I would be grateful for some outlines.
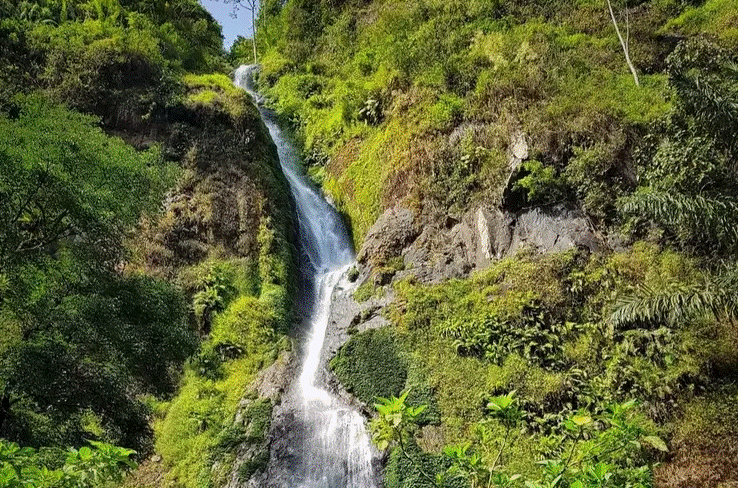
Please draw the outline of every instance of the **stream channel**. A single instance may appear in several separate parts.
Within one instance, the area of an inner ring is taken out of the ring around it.
[[[335,289],[348,286],[346,272],[354,261],[352,246],[340,216],[307,179],[300,164],[299,153],[286,133],[281,130],[275,113],[265,108],[253,86],[254,66],[242,66],[235,72],[235,83],[251,94],[278,150],[279,160],[295,201],[299,232],[300,267],[307,290],[302,296],[305,313],[304,326],[307,331],[302,349],[300,372],[279,408],[283,411],[275,421],[282,424],[276,431],[279,439],[272,438],[272,454],[265,484],[271,488],[377,488],[377,453],[371,444],[364,417],[328,390],[324,342],[330,319],[331,299]]]

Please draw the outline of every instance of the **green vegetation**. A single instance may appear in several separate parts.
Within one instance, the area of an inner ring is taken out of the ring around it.
[[[677,282],[683,287],[698,287],[708,276],[696,266],[698,261],[651,244],[637,243],[628,251],[606,257],[576,253],[546,256],[522,255],[495,264],[465,280],[453,280],[433,286],[406,281],[394,285],[397,296],[390,314],[395,325],[389,329],[355,334],[331,363],[339,378],[365,401],[399,395],[398,386],[387,396],[385,372],[380,383],[369,373],[384,363],[362,364],[374,357],[389,357],[375,336],[381,333],[393,338],[393,344],[401,344],[406,365],[421,357],[430,398],[406,403],[411,408],[424,404],[437,409],[444,440],[439,444],[431,432],[410,429],[401,454],[391,457],[385,478],[390,486],[445,486],[463,477],[473,486],[522,486],[524,479],[545,486],[558,486],[555,478],[567,479],[567,486],[599,486],[591,476],[605,476],[613,486],[652,486],[653,467],[668,458],[663,438],[669,440],[691,420],[675,413],[675,405],[697,401],[706,393],[721,395],[723,377],[737,363],[732,336],[722,315],[684,315],[667,322],[655,317],[616,323],[613,311],[621,311],[621,301],[639,289],[670,290]],[[710,431],[724,443],[733,441],[732,435],[721,429]],[[515,405],[514,427],[501,412]],[[514,402],[501,403],[505,393],[515,390]],[[581,416],[591,419],[584,424],[569,428]],[[386,416],[378,406],[379,419]],[[720,373],[711,368],[720,363]]]
[[[350,218],[354,236],[360,241],[381,212],[398,202],[460,213],[473,201],[499,195],[506,180],[506,153],[516,130],[525,133],[538,166],[524,169],[522,187],[531,186],[533,203],[583,200],[590,211],[612,221],[615,217],[615,201],[633,183],[621,154],[629,154],[646,127],[669,111],[667,78],[662,71],[668,47],[655,31],[683,8],[675,1],[642,2],[633,15],[630,29],[633,60],[644,73],[640,88],[634,84],[623,58],[605,5],[594,2],[514,2],[503,6],[498,2],[322,2],[310,4],[296,1],[264,3],[259,20],[263,58],[262,84],[277,109],[295,124],[303,140],[308,162],[325,165],[327,189]],[[597,150],[597,160],[574,157]],[[596,164],[597,172],[582,166]]]
[[[462,278],[427,284],[410,277],[393,283],[388,328],[355,333],[330,363],[337,376],[361,401],[378,407],[372,424],[378,445],[387,450],[386,487],[483,487],[724,486],[738,479],[736,456],[736,262],[738,123],[737,18],[733,0],[668,0],[614,1],[613,17],[628,37],[628,53],[641,84],[634,83],[605,1],[263,0],[258,19],[261,88],[299,137],[310,176],[334,198],[359,245],[380,213],[398,204],[413,210],[421,225],[456,222],[481,203],[512,213],[561,204],[582,209],[598,232],[615,236],[616,250],[538,256],[526,251]],[[220,30],[196,0],[0,0],[0,484],[14,486],[101,486],[156,450],[164,459],[129,477],[129,486],[216,487],[237,476],[244,483],[265,467],[270,455],[264,445],[274,405],[251,390],[256,375],[288,350],[295,268],[290,197],[271,142],[249,97],[223,76],[228,64],[251,56],[251,46],[242,37],[226,58]],[[358,301],[389,290],[376,284],[405,266],[401,256],[384,256],[355,293]],[[509,154],[522,141],[527,155],[512,169]]]
[[[292,221],[288,190],[276,160],[276,152],[249,96],[229,81],[220,28],[197,0],[0,0],[0,435],[0,486],[108,486],[132,466],[131,455],[143,460],[159,449],[165,460],[166,483],[171,486],[200,486],[208,475],[216,485],[235,471],[233,451],[242,443],[251,444],[256,456],[240,468],[244,477],[265,466],[263,444],[271,412],[270,401],[254,398],[242,401],[255,374],[290,346],[286,336],[292,321],[293,272]],[[146,486],[151,467],[145,465],[128,483]]]
[[[137,152],[121,141],[107,137],[93,125],[92,119],[35,98],[16,101],[19,111],[14,118],[0,117],[0,191],[2,195],[0,255],[0,272],[3,277],[2,299],[4,348],[0,372],[0,389],[4,404],[0,425],[3,436],[28,446],[82,445],[84,438],[100,438],[145,452],[151,444],[146,408],[136,393],[170,394],[174,387],[169,365],[180,363],[194,350],[195,338],[187,326],[184,299],[170,284],[142,276],[123,276],[113,268],[124,256],[121,239],[142,212],[155,208],[176,171],[162,160],[157,151]],[[90,420],[100,428],[90,430]]]
[[[290,346],[285,335],[290,324],[292,291],[289,284],[291,266],[273,270],[270,259],[264,259],[258,273],[270,281],[255,281],[247,262],[215,261],[199,270],[210,273],[199,282],[205,287],[195,294],[195,306],[203,296],[210,297],[208,311],[213,317],[209,339],[202,344],[199,353],[188,363],[177,398],[156,407],[160,417],[155,424],[157,439],[156,447],[171,468],[167,478],[177,486],[199,486],[206,482],[218,487],[230,474],[233,451],[226,450],[242,443],[257,445],[264,440],[270,417],[271,407],[265,410],[258,405],[265,405],[261,399],[242,412],[241,402],[257,372],[275,361],[279,353]],[[247,468],[242,465],[241,474],[247,478],[266,463],[253,458]],[[234,418],[238,412],[243,417],[241,426],[234,425]],[[263,254],[271,256],[275,251],[266,248]],[[242,434],[234,434],[233,429],[246,429]],[[211,468],[216,461],[220,462],[218,471]]]
[[[715,0],[694,3],[663,0],[611,3],[641,85],[634,84],[606,2],[387,1],[307,2],[264,2],[259,19],[262,66],[260,85],[277,111],[293,124],[301,140],[309,169],[346,215],[359,245],[381,212],[398,204],[410,209],[424,224],[447,225],[482,203],[514,214],[525,209],[561,204],[582,209],[599,232],[622,236],[623,248],[598,254],[575,252],[542,257],[526,253],[493,264],[467,278],[429,285],[410,278],[394,283],[395,302],[384,312],[392,320],[391,332],[356,333],[331,362],[338,377],[365,402],[378,401],[379,420],[400,398],[412,371],[422,371],[431,405],[438,409],[441,425],[403,431],[402,446],[392,449],[384,476],[389,487],[466,483],[471,486],[540,486],[714,486],[735,481],[738,471],[733,455],[717,446],[735,443],[735,436],[716,426],[708,426],[696,407],[714,400],[722,418],[732,419],[735,382],[735,244],[738,93],[734,2]],[[514,390],[520,418],[515,428],[506,427],[488,406]],[[408,372],[405,386],[371,358],[390,357],[388,343]],[[523,139],[527,148],[520,166],[510,168],[510,152]],[[371,278],[355,291],[356,300],[367,300],[376,290]],[[707,428],[713,447],[686,437]],[[691,448],[700,455],[691,468],[688,459]],[[592,420],[568,428],[578,417]],[[520,426],[526,435],[511,435]]]
[[[395,341],[394,333],[387,329],[378,329],[357,335],[341,348],[339,352],[331,361],[330,366],[340,381],[351,388],[351,393],[362,401],[367,403],[373,401],[376,396],[387,397],[398,395],[405,386],[407,377],[407,366]]]
[[[79,449],[71,449],[67,454],[64,464],[58,469],[49,469],[40,457],[40,453],[31,448],[21,448],[16,444],[0,440],[0,481],[5,488],[40,488],[44,487],[81,488],[93,487],[114,481],[120,481],[125,471],[135,468],[137,464],[129,458],[136,452],[130,450],[94,441],[90,443],[92,447],[84,446]]]
[[[387,374],[369,375],[384,363],[361,366],[371,357],[389,357],[375,336],[384,333],[400,346],[407,365],[421,357],[430,396],[407,404],[413,407],[426,404],[437,409],[443,434],[441,444],[431,431],[415,431],[405,444],[406,454],[391,455],[385,478],[390,486],[433,486],[421,472],[435,476],[454,466],[439,483],[455,483],[460,476],[470,482],[512,487],[526,479],[550,484],[559,475],[588,487],[587,473],[606,474],[615,487],[628,482],[651,486],[651,479],[674,479],[668,463],[654,474],[651,467],[669,458],[654,436],[672,441],[677,432],[701,427],[684,425],[698,420],[675,413],[675,406],[701,400],[706,393],[720,399],[728,417],[736,414],[722,391],[722,382],[733,374],[736,361],[732,328],[716,306],[707,314],[697,311],[676,316],[676,307],[669,308],[671,320],[640,315],[623,322],[623,303],[640,290],[668,293],[674,289],[700,289],[711,274],[698,268],[699,260],[641,242],[624,252],[601,256],[574,253],[546,256],[522,255],[496,263],[464,280],[451,280],[435,286],[403,281],[395,285],[396,298],[390,313],[394,328],[355,334],[331,363],[340,379],[365,401],[401,394],[398,386],[387,396]],[[513,389],[520,414],[519,425],[510,431],[496,417],[490,402]],[[567,430],[567,420],[583,412],[597,420],[581,440],[577,429]],[[611,431],[609,416],[622,404],[627,404],[627,421]],[[733,442],[734,437],[723,429],[709,430],[718,445]],[[701,447],[705,462],[714,462],[721,453]],[[625,448],[634,437],[643,439],[639,449]],[[536,462],[541,459],[553,460],[545,467]],[[647,309],[640,305],[633,309],[641,313]]]

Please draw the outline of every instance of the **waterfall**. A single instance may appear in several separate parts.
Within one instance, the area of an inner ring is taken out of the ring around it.
[[[261,105],[252,83],[255,66],[241,66],[235,73],[235,83],[249,92],[257,102],[261,116],[277,148],[281,167],[288,182],[296,204],[300,242],[302,250],[301,270],[312,287],[312,300],[307,315],[309,334],[302,360],[301,371],[294,388],[297,406],[294,414],[302,432],[294,437],[299,446],[291,446],[294,452],[289,481],[282,484],[283,488],[373,488],[377,486],[373,460],[377,454],[371,443],[361,414],[327,391],[320,373],[324,364],[323,348],[330,317],[331,298],[337,287],[346,285],[345,272],[354,260],[352,247],[343,223],[335,210],[309,182],[301,171],[298,153],[278,125],[275,114]]]

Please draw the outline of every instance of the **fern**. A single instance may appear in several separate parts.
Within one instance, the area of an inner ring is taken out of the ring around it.
[[[738,131],[738,67],[732,58],[732,53],[702,40],[693,40],[680,45],[669,58],[670,85],[674,88],[680,102],[680,111],[693,117],[701,131],[713,138],[734,156],[738,150],[738,142],[734,136]]]
[[[734,265],[703,284],[697,285],[686,285],[674,284],[664,289],[656,290],[643,285],[638,288],[637,293],[619,299],[616,303],[614,312],[610,316],[611,323],[617,328],[622,328],[631,324],[666,324],[673,327],[691,318],[706,315],[735,317],[738,311],[738,300],[734,291],[738,283],[738,269]]]
[[[710,199],[700,196],[688,196],[660,191],[646,191],[636,193],[623,200],[621,207],[623,213],[642,216],[663,226],[674,233],[683,244],[708,251],[738,253],[738,202],[731,199]]]

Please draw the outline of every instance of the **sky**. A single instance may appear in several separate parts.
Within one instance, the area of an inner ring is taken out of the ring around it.
[[[251,38],[251,16],[250,12],[242,8],[235,12],[237,17],[235,19],[230,15],[234,12],[232,3],[227,4],[222,0],[200,0],[200,2],[213,16],[221,25],[223,29],[224,41],[224,47],[229,50],[238,35]]]

